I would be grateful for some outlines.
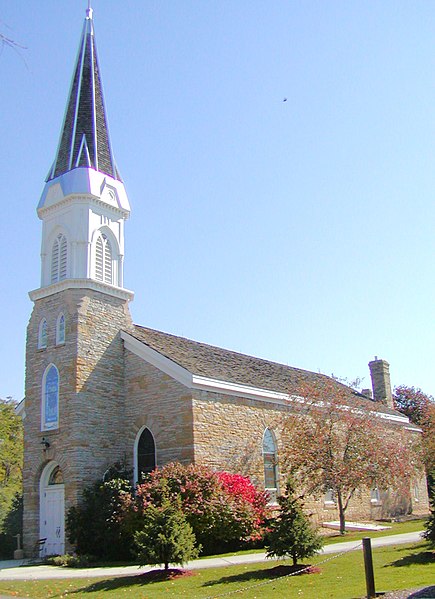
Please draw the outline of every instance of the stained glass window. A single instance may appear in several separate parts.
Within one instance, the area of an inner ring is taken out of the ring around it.
[[[57,369],[54,365],[50,365],[46,371],[43,389],[43,429],[53,429],[58,427],[59,413],[59,374]]]
[[[264,433],[263,440],[263,451],[264,473],[265,489],[278,489],[277,460],[277,454],[276,443],[272,431],[267,428]]]

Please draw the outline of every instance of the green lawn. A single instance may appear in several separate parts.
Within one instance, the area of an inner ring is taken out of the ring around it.
[[[247,589],[234,595],[243,599],[297,597],[305,599],[353,599],[365,596],[365,584],[362,551],[360,549],[333,559],[329,556],[326,562],[320,565],[320,573],[294,576],[289,578],[270,578],[270,572],[278,562],[197,570],[190,576],[170,581],[148,583],[140,576],[91,579],[70,579],[43,581],[0,581],[0,593],[36,599],[60,599],[65,597],[95,599],[99,598],[112,599],[129,596],[139,599],[156,599],[164,597],[198,599],[214,598],[239,589]],[[435,582],[435,567],[434,554],[429,551],[426,543],[379,548],[373,551],[375,571],[376,591],[382,591],[429,586]],[[309,561],[314,564],[325,561],[319,556]]]
[[[348,541],[360,540],[364,537],[369,537],[374,538],[411,532],[416,532],[424,530],[427,519],[418,519],[400,523],[385,523],[385,526],[392,527],[385,530],[379,531],[357,531],[347,532],[344,536],[339,534],[338,532],[329,531],[332,533],[325,537],[325,545]],[[222,557],[255,553],[264,552],[264,548],[258,549],[251,549],[211,556],[205,556],[200,559],[206,559],[210,557]],[[325,531],[325,529],[321,529],[321,531]]]
[[[325,544],[337,543],[337,542],[357,540],[367,537],[375,538],[379,537],[388,536],[394,534],[399,534],[424,530],[427,518],[419,519],[398,523],[383,523],[377,522],[376,524],[392,527],[385,530],[379,531],[356,531],[348,532],[343,536],[338,533],[327,537],[325,537]]]

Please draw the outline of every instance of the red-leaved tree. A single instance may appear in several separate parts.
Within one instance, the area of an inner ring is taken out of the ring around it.
[[[434,481],[435,477],[435,400],[431,395],[427,394],[420,389],[412,386],[401,385],[394,388],[393,399],[396,409],[409,417],[410,421],[422,428],[422,443],[425,466],[428,474]]]
[[[345,533],[345,515],[350,501],[357,490],[369,489],[375,486],[381,489],[390,487],[401,488],[401,492],[409,494],[411,478],[419,467],[419,450],[414,438],[400,430],[392,430],[368,402],[360,399],[347,387],[325,377],[321,385],[307,385],[299,395],[298,409],[286,417],[283,422],[284,460],[286,467],[296,478],[307,493],[316,496],[331,489],[336,498],[340,521],[340,533]]]

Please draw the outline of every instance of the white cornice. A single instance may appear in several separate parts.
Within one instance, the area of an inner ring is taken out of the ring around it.
[[[46,287],[39,288],[29,292],[29,296],[32,301],[38,300],[60,292],[69,289],[87,289],[104,293],[123,300],[132,301],[134,297],[134,293],[126,289],[109,285],[105,283],[89,279],[66,279],[64,280]]]
[[[62,208],[72,204],[80,204],[92,206],[93,205],[104,209],[108,212],[110,212],[118,217],[120,216],[125,219],[128,219],[130,213],[125,210],[109,204],[98,197],[90,195],[81,195],[71,194],[54,204],[37,209],[38,217],[42,220],[45,215],[55,212]]]
[[[124,341],[125,348],[185,386],[190,389],[226,394],[279,405],[287,405],[291,403],[304,403],[304,398],[256,387],[196,375],[137,339],[125,331],[121,331],[121,337]],[[407,417],[375,411],[375,415],[387,420],[403,424],[410,424]]]

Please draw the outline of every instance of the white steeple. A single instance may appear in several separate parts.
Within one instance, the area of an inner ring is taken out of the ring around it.
[[[41,257],[41,288],[30,293],[33,300],[73,287],[88,287],[131,300],[133,294],[123,288],[124,224],[130,213],[128,197],[114,159],[110,141],[94,32],[93,12],[89,1],[56,156],[48,175],[37,209],[38,216],[43,222]]]

